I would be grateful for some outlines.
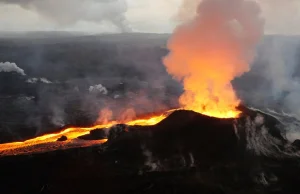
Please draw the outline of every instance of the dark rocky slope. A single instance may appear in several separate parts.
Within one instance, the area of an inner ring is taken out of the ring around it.
[[[117,125],[110,130],[108,142],[100,146],[71,149],[32,155],[13,156],[0,158],[0,187],[2,193],[51,193],[55,194],[64,193],[181,193],[226,193],[230,194],[281,193],[287,194],[300,192],[298,185],[300,180],[299,175],[300,171],[299,160],[296,155],[297,147],[289,144],[282,135],[278,127],[280,123],[268,115],[244,108],[244,115],[239,119],[218,119],[209,117],[190,111],[177,111],[157,125],[148,127]],[[94,139],[100,138],[99,133],[94,132],[83,138]]]

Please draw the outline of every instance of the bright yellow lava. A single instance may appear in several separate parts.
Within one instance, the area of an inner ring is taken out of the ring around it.
[[[109,128],[121,122],[111,121],[110,123],[97,125],[90,127],[83,128],[79,127],[75,127],[67,128],[57,133],[48,134],[44,135],[31,139],[27,140],[23,142],[14,142],[10,143],[0,144],[0,154],[9,151],[13,154],[14,154],[14,150],[18,149],[22,149],[35,146],[38,145],[46,144],[55,142],[59,144],[64,144],[68,143],[72,144],[72,141],[77,138],[81,136],[89,134],[91,130]],[[133,120],[125,123],[127,125],[134,126],[132,125],[147,126],[154,125],[158,123],[168,116],[170,113],[174,111],[173,109],[162,114],[156,116],[152,116],[152,117]],[[63,136],[67,137],[67,141],[63,142],[57,142],[58,139]],[[107,139],[104,139],[99,142],[96,143],[103,143],[107,141]],[[83,140],[77,141],[77,145],[79,144],[83,144],[82,141],[85,141]],[[31,152],[35,152],[36,148],[33,148]],[[84,144],[85,145],[86,145],[87,140]],[[61,149],[61,147],[58,148]]]
[[[239,117],[239,116],[241,113],[241,111],[237,110],[230,110],[228,111],[204,111],[200,112],[200,110],[199,113],[212,117],[219,118],[235,118]],[[197,112],[198,112],[198,111],[194,111]]]
[[[75,147],[85,147],[105,143],[107,139],[87,141],[78,139],[78,137],[89,134],[91,130],[109,128],[113,126],[122,122],[115,121],[111,121],[110,123],[97,125],[90,127],[80,128],[82,127],[73,127],[67,128],[57,133],[47,134],[21,142],[14,142],[10,143],[0,144],[0,155],[7,155],[24,154],[40,152],[51,151],[59,149],[65,149]],[[131,126],[137,125],[142,126],[149,126],[154,125],[160,122],[168,116],[168,115],[176,110],[181,110],[179,109],[173,109],[161,114],[145,118],[138,119],[127,122],[124,124]],[[218,118],[235,118],[239,116],[240,112],[236,110],[231,111],[221,112],[212,112],[206,111],[200,113],[202,114]],[[60,142],[56,141],[63,136],[67,137],[67,141]]]

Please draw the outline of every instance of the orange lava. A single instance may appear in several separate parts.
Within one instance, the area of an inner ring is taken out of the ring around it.
[[[221,118],[237,118],[241,112],[236,109],[240,102],[230,82],[250,70],[250,65],[253,59],[256,48],[263,34],[263,20],[261,19],[259,6],[256,1],[240,0],[208,0],[196,1],[192,3],[188,0],[184,0],[182,10],[186,11],[190,6],[197,7],[196,12],[190,15],[194,17],[189,18],[178,25],[168,42],[169,54],[165,57],[163,61],[168,73],[183,84],[184,88],[184,92],[179,101],[182,108],[195,111],[210,116]]]
[[[108,140],[106,139],[92,141],[88,141],[76,139],[79,137],[90,133],[90,131],[97,129],[102,129],[113,127],[112,126],[123,122],[113,121],[107,121],[106,124],[101,124],[90,127],[83,128],[79,127],[75,127],[67,128],[57,133],[48,134],[24,141],[25,142],[15,142],[3,144],[0,144],[0,155],[6,155],[23,154],[40,152],[61,149],[65,149],[71,147],[83,147],[105,143]],[[137,119],[130,121],[124,123],[131,126],[136,125],[143,126],[147,126],[154,125],[158,123],[168,116],[168,115],[176,109],[165,112],[166,113],[155,115],[150,117]],[[63,142],[59,142],[56,140],[63,136],[67,136],[67,140]]]

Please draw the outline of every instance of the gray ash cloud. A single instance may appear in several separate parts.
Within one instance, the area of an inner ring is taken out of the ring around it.
[[[97,23],[108,22],[112,24],[116,27],[122,32],[128,32],[132,30],[128,25],[126,19],[125,14],[127,10],[127,5],[125,0],[84,0],[86,1],[78,0],[66,0],[62,1],[56,0],[0,0],[0,3],[7,4],[13,4],[18,5],[24,9],[37,13],[41,17],[55,23],[59,27],[67,27],[81,21]]]

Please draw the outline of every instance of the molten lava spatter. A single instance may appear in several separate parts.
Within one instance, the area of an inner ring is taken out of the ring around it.
[[[14,154],[39,152],[55,150],[60,149],[65,149],[71,147],[84,147],[94,145],[101,144],[107,141],[107,139],[98,140],[92,141],[87,141],[76,139],[79,137],[90,133],[90,131],[97,129],[102,129],[113,127],[112,126],[123,122],[114,121],[110,121],[105,124],[101,124],[86,128],[76,127],[67,128],[61,131],[61,132],[43,135],[32,139],[27,140],[23,142],[15,142],[3,144],[0,144],[0,155],[12,155]],[[132,126],[134,125],[145,126],[154,125],[158,123],[168,116],[168,115],[176,109],[160,114],[154,116],[137,119],[130,121],[124,123]],[[63,136],[67,137],[67,140],[63,142],[57,142],[58,139]]]
[[[199,3],[195,14],[191,13],[194,17],[180,24],[175,30],[168,43],[169,54],[163,60],[169,74],[182,83],[184,88],[184,94],[180,97],[179,102],[182,108],[195,111],[210,116],[221,118],[236,118],[240,113],[236,108],[240,102],[231,84],[232,80],[246,72],[249,71],[251,62],[253,60],[255,49],[263,33],[263,21],[260,15],[260,9],[256,1],[248,0],[201,0]],[[186,6],[192,2],[188,0],[184,0]]]
[[[237,108],[241,102],[235,96],[234,90],[229,85],[229,89],[224,88],[217,91],[214,91],[214,95],[208,93],[208,91],[203,88],[203,90],[187,91],[180,97],[179,101],[186,110],[192,110],[199,113],[210,116],[218,118],[236,118],[242,113]],[[201,88],[201,82],[197,82],[195,85]]]

